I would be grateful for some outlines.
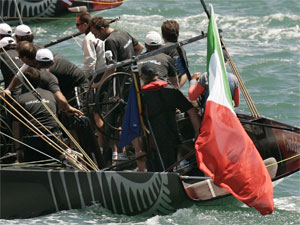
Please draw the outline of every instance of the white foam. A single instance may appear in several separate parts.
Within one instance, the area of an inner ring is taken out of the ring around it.
[[[288,196],[290,197],[286,197],[274,198],[274,202],[275,208],[282,210],[288,211],[292,211],[295,212],[300,213],[300,196]]]

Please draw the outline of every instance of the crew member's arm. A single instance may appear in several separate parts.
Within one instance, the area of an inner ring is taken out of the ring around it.
[[[2,96],[9,95],[11,95],[11,90],[13,90],[16,86],[20,84],[20,82],[18,78],[16,77],[18,76],[14,76],[12,80],[6,89],[4,89],[1,93]]]
[[[198,114],[197,115],[197,111],[194,107],[190,109],[186,112],[188,113],[192,124],[194,129],[195,135],[195,137],[199,137],[198,136],[200,132],[200,129],[201,125]]]
[[[179,84],[179,88],[182,88],[188,79],[186,74],[181,75],[181,78]]]
[[[21,83],[20,78],[23,79],[22,74],[29,66],[25,64],[22,64],[24,65],[20,68],[18,73],[14,76],[12,80],[8,86],[5,90],[3,90],[1,94],[4,96],[7,94],[11,95],[11,90],[12,90],[16,87]]]
[[[138,44],[134,46],[134,51],[136,56],[141,54],[144,48],[145,47],[141,44],[143,43],[138,42]]]
[[[23,135],[21,133],[21,125],[19,121],[13,121],[12,124],[12,133],[13,137],[17,140],[21,140],[21,138]],[[12,150],[13,153],[14,151],[17,155],[17,161],[19,162],[23,162],[23,153],[21,144],[19,142],[15,141]]]
[[[179,82],[177,74],[175,62],[173,58],[167,55],[165,55],[166,58],[168,63],[167,64],[167,69],[168,75],[167,73],[168,79],[174,87],[178,88],[179,90]]]
[[[93,83],[91,87],[94,88],[98,88],[103,82],[105,78],[112,74],[117,70],[114,69],[112,70],[105,71],[101,78],[98,82],[94,83]]]
[[[194,73],[191,79],[190,84],[189,91],[188,89],[189,97],[190,101],[194,101],[204,92],[205,88],[198,82],[197,83],[197,79],[201,76],[201,73],[199,72],[195,73]]]
[[[238,86],[234,91],[232,98],[233,98],[235,104],[234,107],[238,107],[240,103],[240,91]]]
[[[96,50],[93,41],[90,39],[86,39],[86,37],[83,41],[82,46],[83,53],[84,55],[83,66],[82,70],[87,74],[93,74],[96,68],[96,60],[97,62]]]
[[[81,111],[75,108],[70,105],[69,104],[67,100],[63,94],[60,92],[62,91],[58,91],[54,93],[55,97],[58,102],[58,104],[61,110],[67,114],[68,115],[74,115],[74,114],[78,116],[82,116],[84,114]]]
[[[179,90],[179,86],[178,77],[176,76],[172,77],[168,77],[168,79],[174,87],[178,88]]]

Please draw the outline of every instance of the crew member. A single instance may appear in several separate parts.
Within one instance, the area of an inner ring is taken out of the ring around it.
[[[181,57],[177,49],[173,48],[169,50],[165,50],[164,53],[172,57],[174,60],[176,64],[177,73],[179,80],[179,87],[182,88],[186,82],[187,81],[187,77],[184,65],[185,62],[188,67],[188,63],[186,55],[186,51],[182,48],[182,55]],[[161,27],[161,32],[165,43],[165,47],[173,44],[177,42],[178,42],[179,32],[179,25],[177,21],[173,20],[167,20],[165,21],[164,21]]]
[[[6,23],[0,23],[0,40],[4,37],[11,37],[12,35],[12,30],[10,26],[11,25],[9,25]]]
[[[150,63],[142,64],[141,71],[141,79],[145,82],[142,87],[143,101],[146,108],[146,116],[149,120],[153,131],[153,136],[156,140],[157,146],[152,146],[156,151],[153,155],[154,159],[148,159],[149,167],[148,171],[150,170],[159,171],[163,171],[163,165],[165,169],[169,168],[173,163],[177,161],[177,149],[180,143],[180,136],[176,121],[176,110],[178,109],[182,112],[187,112],[191,120],[195,133],[195,137],[197,137],[199,133],[200,123],[196,109],[193,106],[186,98],[180,90],[169,84],[165,81],[159,80],[159,73],[155,64]],[[159,151],[163,162],[161,162],[157,153]]]
[[[38,67],[35,59],[37,50],[33,44],[27,41],[24,41],[17,44],[17,50],[19,57],[24,63],[19,72],[14,77],[6,89],[2,91],[1,95],[11,94],[11,90],[13,90],[21,83],[22,79],[23,81],[21,72],[24,72],[29,66]],[[81,111],[71,106],[68,102],[65,97],[60,90],[57,78],[52,74],[46,71],[41,70],[40,74],[41,78],[41,87],[42,87],[53,92],[59,104],[61,110],[71,115],[75,114],[79,116],[84,114]]]
[[[4,87],[7,88],[14,76],[18,71],[18,67],[19,69],[23,64],[23,63],[20,58],[19,60],[18,54],[16,50],[16,44],[14,39],[10,37],[5,37],[0,40],[0,69],[2,73],[4,80]],[[14,96],[21,93],[13,93],[13,97]],[[3,48],[5,49],[3,51],[2,47]]]
[[[130,59],[134,56],[141,54],[143,49],[143,45],[139,42],[127,32],[125,31],[111,28],[108,21],[101,17],[94,17],[90,22],[90,30],[94,35],[95,37],[105,41],[105,51],[110,51],[112,55],[111,59],[107,59],[107,64],[115,62],[119,62],[128,59]],[[113,154],[111,154],[110,149],[110,145],[109,140],[105,139],[103,145],[104,158],[106,162],[112,161],[112,157],[114,160],[123,159],[127,159],[125,148],[122,149],[122,153],[118,154],[117,144],[115,141],[113,144]],[[100,86],[105,78],[109,75],[116,71],[114,70],[110,70],[105,72],[100,79],[94,81],[92,87],[96,88]],[[98,112],[95,112],[94,117],[95,121],[98,126],[103,126],[103,122],[100,118]],[[114,112],[113,114],[112,112],[107,120],[115,122],[120,112]],[[116,70],[119,72],[123,72],[130,73],[131,71],[130,67],[120,67]],[[128,96],[129,87],[125,89],[123,96]],[[111,132],[110,128],[105,132]],[[105,126],[104,129],[108,129]]]
[[[76,26],[80,33],[85,34],[85,37],[82,44],[82,48],[84,56],[83,66],[82,70],[86,73],[88,79],[91,80],[93,75],[95,75],[95,71],[106,64],[105,58],[105,54],[104,41],[97,38],[90,32],[89,23],[91,19],[91,15],[87,12],[81,12],[77,15],[76,20]]]
[[[95,37],[105,41],[105,51],[112,51],[112,61],[117,62],[124,61],[122,60],[130,59],[134,56],[141,54],[144,47],[140,42],[133,37],[127,32],[122,30],[111,28],[109,22],[102,17],[94,17],[90,22],[90,30],[95,36]],[[103,75],[100,81],[95,84],[94,87],[98,87],[103,79],[104,79],[114,71],[109,71]],[[130,73],[130,67],[120,67],[116,71]]]
[[[200,105],[204,111],[206,101],[208,97],[209,93],[208,89],[208,80],[207,73],[202,74],[198,72],[194,73],[190,82],[190,86],[188,92],[190,101],[194,101],[198,99],[200,97],[199,101]],[[234,107],[238,107],[240,102],[240,92],[237,77],[231,73],[227,73],[227,75],[231,93],[233,101],[234,101]],[[228,56],[225,50],[224,49],[223,52],[224,61],[226,64],[228,60]]]
[[[16,120],[13,123],[13,131],[15,139],[22,140],[26,144],[32,147],[31,149],[25,145],[21,146],[19,142],[15,143],[15,149],[17,152],[19,162],[26,161],[24,162],[41,160],[50,158],[42,154],[37,152],[32,149],[33,148],[37,149],[55,158],[59,158],[60,154],[49,142],[42,139],[40,135],[35,134],[33,131]],[[55,136],[59,137],[62,134],[58,125],[54,118],[50,114],[38,99],[34,96],[33,92],[28,91],[28,92],[22,94],[17,97],[17,100],[20,105],[34,117],[37,121],[27,114],[23,109],[16,106],[17,110],[23,114],[32,124],[40,130],[52,140],[57,142]],[[51,110],[55,115],[57,111],[57,103],[53,93],[45,89],[39,88],[40,79],[40,75],[39,70],[32,67],[28,67],[23,73],[28,80],[39,94],[42,100]],[[51,131],[52,134],[49,134],[46,130],[42,125]],[[36,122],[39,121],[40,123]]]
[[[139,64],[143,65],[145,63],[150,63],[148,62],[155,64],[157,69],[158,69],[160,76],[159,78],[167,81],[168,79],[175,87],[179,88],[179,85],[176,70],[175,61],[168,55],[164,53],[160,53],[153,56],[151,56],[139,62]],[[145,40],[145,46],[147,50],[146,53],[147,53],[160,48],[162,44],[162,40],[160,35],[159,33],[154,31],[151,31],[147,33]]]

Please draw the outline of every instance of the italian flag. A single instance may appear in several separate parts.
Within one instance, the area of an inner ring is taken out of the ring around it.
[[[232,98],[226,72],[218,30],[214,17],[213,7],[210,4],[211,13],[208,30],[207,51],[207,65],[209,88],[209,96],[207,101],[200,134],[195,143],[196,155],[199,169],[212,178],[215,184],[221,187],[249,206],[257,209],[263,215],[270,214],[274,211],[273,194],[273,187],[271,179],[262,159],[258,151],[237,117],[233,109]]]

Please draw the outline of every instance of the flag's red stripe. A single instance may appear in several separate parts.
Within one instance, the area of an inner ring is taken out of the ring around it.
[[[201,133],[197,140],[195,145],[197,152],[197,157],[199,168],[208,175],[213,178],[215,184],[225,189],[231,193],[237,198],[251,207],[254,207],[263,214],[271,214],[274,208],[273,201],[273,188],[271,179],[258,151],[239,121],[236,115],[226,107],[211,101],[207,101],[204,118],[202,122]]]

